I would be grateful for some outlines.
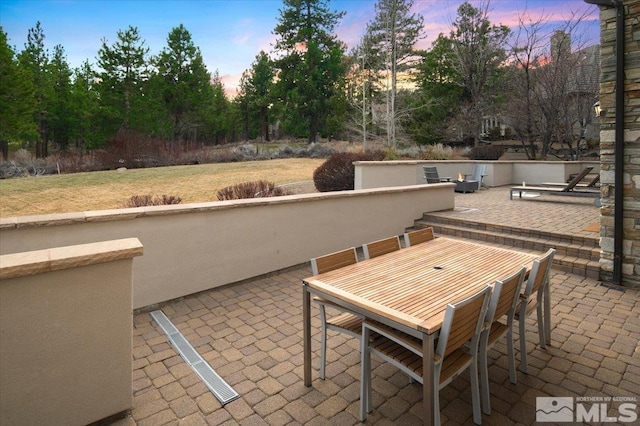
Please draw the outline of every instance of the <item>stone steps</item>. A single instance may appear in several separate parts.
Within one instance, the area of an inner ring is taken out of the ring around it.
[[[416,221],[413,228],[417,229],[432,226],[436,235],[452,237],[482,242],[487,244],[527,251],[543,252],[551,248],[555,248],[557,252],[554,258],[554,268],[570,273],[589,278],[598,279],[600,271],[599,260],[600,256],[599,239],[580,236],[498,225],[440,216],[436,214],[424,214],[422,219]]]

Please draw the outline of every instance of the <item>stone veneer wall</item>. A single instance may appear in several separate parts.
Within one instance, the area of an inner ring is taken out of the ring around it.
[[[640,0],[624,0],[625,14],[625,94],[624,169],[624,229],[622,282],[625,286],[640,287],[640,188]],[[601,279],[611,280],[613,271],[614,233],[614,162],[615,124],[617,113],[615,109],[616,50],[616,8],[601,8],[601,57],[600,100],[602,109],[600,138],[601,158],[602,207],[601,212]]]

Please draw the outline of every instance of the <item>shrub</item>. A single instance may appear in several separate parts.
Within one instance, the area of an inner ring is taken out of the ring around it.
[[[183,200],[179,197],[164,195],[160,196],[144,195],[133,195],[125,204],[125,208],[136,207],[167,205],[178,204]]]
[[[274,183],[261,180],[259,181],[245,182],[223,188],[217,192],[217,197],[219,201],[253,198],[273,197],[275,196],[290,195],[290,193],[276,186]]]
[[[500,146],[486,145],[488,146],[480,146],[472,148],[467,155],[470,159],[475,160],[498,160],[504,153],[504,147]]]
[[[380,151],[374,152],[358,153],[337,153],[328,158],[322,165],[315,170],[313,178],[316,189],[321,192],[348,190],[354,190],[355,167],[352,162],[359,161],[380,161],[385,159],[385,153]]]
[[[422,160],[449,160],[454,158],[455,154],[454,149],[451,147],[439,143],[437,144],[427,146],[422,154]]]

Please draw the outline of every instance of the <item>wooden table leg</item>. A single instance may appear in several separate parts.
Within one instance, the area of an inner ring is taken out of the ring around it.
[[[423,335],[423,410],[424,424],[430,426],[434,425],[435,421],[434,417],[435,413],[434,400],[434,355],[435,333]]]
[[[311,386],[312,379],[311,376],[311,319],[310,294],[306,285],[302,284],[303,296],[303,337],[304,379],[304,385],[308,387]]]

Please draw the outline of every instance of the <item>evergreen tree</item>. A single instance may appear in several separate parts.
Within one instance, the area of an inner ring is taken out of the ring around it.
[[[263,50],[256,57],[250,70],[244,73],[241,80],[241,103],[246,119],[245,130],[248,135],[251,125],[249,117],[254,114],[258,117],[259,136],[263,140],[269,141],[269,112],[273,97],[274,78],[275,74],[272,61]]]
[[[464,97],[465,101],[461,108],[458,123],[465,136],[473,139],[475,147],[479,144],[480,140],[481,123],[483,112],[489,111],[495,98],[489,95],[494,95],[489,89],[491,85],[499,76],[501,72],[501,66],[506,59],[505,42],[510,33],[510,29],[503,25],[492,25],[488,19],[488,2],[482,4],[478,9],[468,2],[464,2],[458,9],[458,15],[453,24],[450,36],[455,57],[454,66],[458,77],[455,81],[464,88]]]
[[[130,27],[125,31],[119,30],[117,34],[118,39],[113,45],[109,46],[106,39],[102,39],[102,45],[98,53],[97,64],[103,70],[99,75],[99,82],[97,86],[100,96],[104,117],[114,130],[130,127],[132,121],[141,122],[138,117],[133,117],[132,105],[134,101],[143,96],[143,90],[148,77],[148,69],[147,56],[149,49],[141,38],[136,27]],[[134,111],[138,114],[142,111]]]
[[[202,124],[198,117],[198,111],[204,108],[208,103],[212,101],[213,91],[211,87],[211,76],[205,65],[199,48],[194,45],[190,32],[181,24],[169,33],[167,40],[168,45],[159,55],[155,61],[160,81],[162,99],[171,119],[172,135],[175,140],[194,138],[196,132],[196,128]]]
[[[233,127],[233,120],[229,115],[231,111],[231,106],[225,91],[224,86],[217,70],[212,74],[210,89],[211,90],[209,100],[205,106],[198,110],[198,118],[199,122],[203,123],[201,127],[197,127],[196,130],[203,138],[216,144],[227,143],[227,134]]]
[[[278,79],[278,92],[284,107],[283,125],[294,135],[306,135],[310,143],[316,140],[316,135],[327,130],[326,126],[329,114],[331,101],[342,89],[346,69],[342,60],[345,48],[333,33],[344,13],[329,10],[326,0],[283,0],[284,8],[280,10],[279,22],[274,31],[278,38],[275,47],[281,58],[275,62],[279,70]]]
[[[52,95],[52,87],[49,79],[48,66],[49,61],[48,57],[48,53],[44,45],[45,36],[39,21],[34,28],[29,29],[27,39],[24,50],[18,55],[19,63],[22,75],[31,82],[29,85],[33,87],[33,100],[35,105],[33,119],[36,124],[37,132],[37,138],[35,139],[36,149],[36,158],[45,158],[48,154],[48,144],[50,133],[50,116],[49,105]]]
[[[51,107],[50,124],[53,142],[63,151],[67,149],[73,129],[72,126],[73,121],[71,105],[71,80],[72,72],[67,62],[64,48],[60,45],[56,45],[53,51],[53,55],[49,64],[49,70],[51,82],[53,86],[52,94],[50,102]]]
[[[75,143],[76,148],[85,147],[90,149],[98,147],[104,141],[111,135],[100,134],[100,127],[96,124],[98,120],[99,104],[98,94],[94,87],[96,82],[96,73],[89,62],[85,60],[82,65],[74,70],[73,83],[71,89],[71,106],[73,121],[71,138]]]
[[[14,49],[8,43],[7,35],[0,26],[0,142],[2,146],[3,156],[5,160],[8,153],[8,141],[17,140],[22,138],[33,139],[37,138],[37,130],[34,120],[35,108],[33,83],[28,74],[19,67]]]
[[[417,68],[415,78],[418,88],[413,100],[415,107],[411,121],[408,125],[408,133],[419,143],[434,144],[448,141],[455,138],[455,135],[448,134],[451,121],[456,114],[458,105],[462,102],[463,88],[456,81],[457,76],[454,66],[455,57],[450,39],[441,33],[428,51],[420,52],[422,59]]]

